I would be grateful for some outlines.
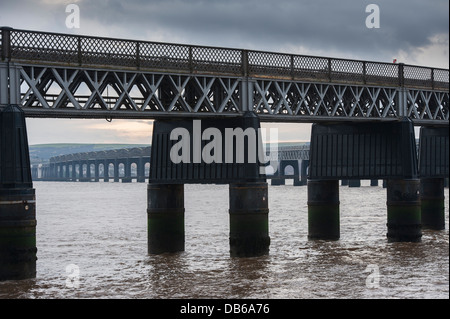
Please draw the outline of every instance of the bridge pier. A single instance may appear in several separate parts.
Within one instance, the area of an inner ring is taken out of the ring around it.
[[[104,170],[103,181],[105,182],[109,182],[109,162],[106,160],[103,161]]]
[[[340,219],[339,184],[339,180],[308,180],[307,188],[308,198],[308,239],[338,240],[340,237]]]
[[[387,238],[389,242],[400,241],[416,242],[421,240],[421,216],[416,144],[414,136],[414,128],[411,121],[406,118],[400,121],[389,123],[353,123],[341,124],[337,123],[321,124],[314,124],[312,128],[310,159],[311,163],[308,186],[308,197],[309,237],[329,238],[338,238],[338,197],[338,181],[332,182],[330,180],[349,179],[349,185],[355,181],[359,184],[360,179],[387,179]]]
[[[30,163],[26,128],[25,117],[21,108],[16,105],[8,105],[2,109],[0,106],[0,280],[16,280],[36,277],[36,218],[35,191],[32,186]]]
[[[100,178],[99,176],[100,174],[99,166],[100,164],[96,159],[94,162],[93,160],[94,166],[94,176],[93,181],[95,182],[99,182]]]
[[[387,182],[387,237],[389,242],[400,242],[404,241],[411,242],[417,242],[421,241],[422,234],[421,229],[421,207],[419,193],[419,179],[389,179]]]
[[[300,179],[296,185],[294,181],[294,185],[296,186],[302,186],[307,185],[307,179],[309,163],[309,160],[302,160],[300,166]]]
[[[144,183],[145,181],[145,162],[143,158],[142,157],[137,160],[137,182],[140,183]]]
[[[185,247],[184,212],[184,184],[162,184],[148,183],[148,207],[147,211],[148,217],[148,254],[159,254],[167,252],[175,252],[184,251]]]
[[[230,256],[241,257],[260,256],[268,253],[270,241],[268,230],[268,188],[262,166],[256,160],[259,145],[257,131],[260,121],[254,113],[248,112],[242,116],[226,119],[191,120],[158,120],[154,122],[153,131],[149,180],[149,253],[158,253],[166,251],[175,251],[184,249],[184,225],[183,221],[184,211],[182,192],[184,184],[229,184],[229,213],[230,231],[229,236]],[[214,151],[214,161],[204,155],[201,148],[207,149],[208,145],[213,147],[208,152]],[[214,137],[209,143],[201,143],[202,136]],[[168,242],[167,247],[159,242]],[[174,241],[170,243],[169,236]]]
[[[444,178],[422,178],[420,181],[420,193],[422,225],[425,228],[437,230],[441,230],[445,229],[445,207],[444,182]]]
[[[424,228],[439,230],[445,229],[445,198],[444,194],[445,178],[448,178],[449,172],[449,132],[448,127],[421,127],[420,134],[419,159],[420,185],[420,194],[422,213],[422,223]]]
[[[70,177],[71,181],[75,181],[77,180],[76,167],[76,163],[75,161],[71,161],[70,164],[72,168],[71,175]]]
[[[234,183],[229,185],[229,196],[230,240],[230,255],[233,257],[247,257],[260,256],[268,253],[270,244],[268,215],[269,211],[268,206],[268,184],[265,182],[245,182],[241,183]]]
[[[129,159],[127,158],[123,160],[124,166],[124,175],[121,180],[122,180],[122,183],[130,183],[132,182],[131,169],[131,164]]]
[[[87,160],[86,163],[86,179],[85,181],[87,182],[91,182],[92,177],[91,174],[91,165],[89,160]]]
[[[114,182],[118,182],[120,181],[119,172],[119,164],[118,160],[115,160],[114,163]]]

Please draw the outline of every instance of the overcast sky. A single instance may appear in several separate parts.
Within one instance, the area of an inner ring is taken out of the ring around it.
[[[231,47],[280,52],[392,62],[394,58],[403,63],[449,68],[449,0],[443,0],[306,0],[302,1],[274,0],[132,0],[128,1],[112,0],[33,0],[0,1],[0,25],[23,29],[56,32],[202,45]],[[50,143],[150,143],[151,122],[115,120],[111,123],[97,120],[59,120],[27,119],[29,144]],[[290,124],[280,126],[279,136],[284,140],[309,140],[310,125]],[[377,4],[380,10],[380,28],[366,28],[366,6],[370,4]],[[70,4],[77,4],[80,10],[80,28],[66,28],[66,7]]]

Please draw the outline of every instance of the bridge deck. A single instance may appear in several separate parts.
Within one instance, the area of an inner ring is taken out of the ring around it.
[[[14,63],[20,70],[20,100],[26,115],[30,117],[151,118],[178,116],[236,116],[247,110],[252,110],[259,114],[262,121],[294,121],[315,122],[329,120],[331,116],[337,120],[392,120],[402,116],[408,116],[418,124],[431,123],[448,125],[448,104],[449,70],[412,65],[278,53],[238,49],[128,40],[1,28],[0,39],[1,61]],[[245,98],[240,85],[250,79],[253,85],[245,89],[250,96],[250,106],[243,106]],[[408,91],[404,97],[391,93],[392,89],[400,90],[402,88]],[[50,88],[55,82],[60,92],[51,92]],[[88,87],[88,93],[78,90],[83,85]],[[406,100],[411,106],[401,105],[400,100]],[[111,97],[106,89],[110,87],[113,92]],[[132,93],[132,89],[140,91],[137,95]]]

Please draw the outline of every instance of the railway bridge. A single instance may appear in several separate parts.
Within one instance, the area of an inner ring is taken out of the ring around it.
[[[184,251],[184,183],[229,184],[230,256],[257,256],[269,253],[268,194],[267,179],[264,168],[269,160],[261,147],[260,122],[312,123],[308,178],[308,235],[310,239],[339,240],[339,200],[338,181],[342,179],[387,179],[387,241],[421,241],[422,227],[445,228],[443,181],[448,176],[449,70],[413,65],[278,53],[231,48],[210,47],[21,30],[2,27],[0,36],[0,279],[28,278],[36,276],[36,201],[31,174],[25,118],[85,118],[154,120],[148,190],[148,254]],[[421,128],[419,150],[416,149],[414,126]]]

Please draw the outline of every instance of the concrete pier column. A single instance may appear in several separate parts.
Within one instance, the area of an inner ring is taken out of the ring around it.
[[[100,176],[99,176],[100,174],[100,170],[99,168],[100,162],[96,160],[92,163],[94,163],[94,176],[93,181],[95,182],[99,182]]]
[[[69,165],[70,168],[68,177],[68,181],[74,181],[74,170],[76,169],[74,163],[72,162],[69,163],[70,167]]]
[[[0,280],[16,280],[36,277],[36,216],[35,191],[32,187],[32,183],[25,117],[21,108],[16,105],[9,105],[0,110]]]
[[[58,163],[57,166],[57,180],[63,180],[64,176],[63,164],[62,163]]]
[[[145,162],[143,158],[142,157],[138,159],[137,164],[137,181],[138,183],[142,183],[145,182]]]
[[[302,185],[307,185],[307,177],[309,164],[309,160],[302,160],[300,166],[300,178]]]
[[[421,213],[422,227],[425,228],[437,230],[441,230],[445,229],[445,207],[444,200],[445,202],[444,189],[444,178],[422,178],[420,181],[420,191],[421,209]]]
[[[114,182],[118,182],[120,181],[119,174],[119,162],[118,160],[114,160]]]
[[[307,185],[308,199],[308,238],[311,239],[338,240],[340,237],[340,215],[339,186],[339,180],[309,180]]]
[[[50,163],[49,166],[49,180],[55,180],[56,178],[56,171],[55,173],[56,167],[54,163]]]
[[[104,182],[109,182],[109,162],[105,160],[103,163],[104,167]]]
[[[86,177],[87,181],[89,181],[90,183],[91,179],[91,163],[88,161],[86,161]]]
[[[69,179],[69,164],[67,161],[65,164],[64,162],[63,171],[63,175],[64,173],[63,179],[64,181],[68,181]]]
[[[230,255],[233,257],[250,257],[268,254],[270,244],[268,216],[269,211],[268,206],[268,184],[265,182],[247,182],[243,183],[235,183],[229,185],[229,207],[230,229],[230,235],[229,239],[230,245]]]
[[[421,207],[419,194],[420,180],[418,179],[389,179],[387,182],[387,237],[389,242],[417,242],[421,241],[422,234],[421,229]]]
[[[131,166],[132,164],[130,160],[129,159],[125,159],[124,162],[124,175],[122,179],[122,183],[131,183],[132,181],[131,170]]]
[[[185,247],[184,210],[184,184],[156,184],[150,183],[148,186],[148,254],[158,254],[168,252],[173,252],[184,251]]]

